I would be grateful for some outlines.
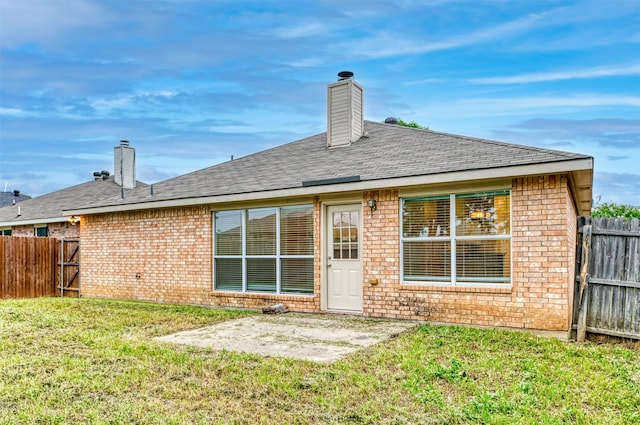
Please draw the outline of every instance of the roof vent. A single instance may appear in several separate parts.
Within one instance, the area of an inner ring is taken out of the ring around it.
[[[19,197],[20,195],[20,191],[18,190],[14,190],[13,193],[15,197]]]
[[[110,176],[110,172],[106,170],[102,170],[100,173],[102,179],[105,180]]]
[[[101,173],[100,171],[97,171],[93,172],[94,181],[95,180],[101,180],[102,176],[101,177]]]
[[[392,124],[397,125],[398,123],[398,119],[394,117],[387,117],[384,122],[387,124]]]
[[[338,81],[346,80],[348,79],[352,79],[354,75],[354,73],[350,71],[342,71],[338,73]]]
[[[120,146],[129,146],[130,144],[130,142],[126,140],[121,140],[120,142]]]

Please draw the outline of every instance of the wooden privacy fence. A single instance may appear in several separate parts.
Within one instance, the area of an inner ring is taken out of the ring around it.
[[[578,222],[578,241],[576,257],[576,280],[572,321],[572,329],[576,330],[576,340],[584,341],[586,333],[599,334],[627,338],[640,339],[640,219],[627,220],[619,218],[599,218],[579,217]]]
[[[48,296],[79,296],[80,292],[79,275],[79,239],[63,239],[35,237],[0,236],[0,299],[25,298]]]
[[[57,264],[59,257],[60,241],[54,238],[1,236],[0,241],[0,299],[17,298],[28,298],[44,296],[52,296],[56,294]]]

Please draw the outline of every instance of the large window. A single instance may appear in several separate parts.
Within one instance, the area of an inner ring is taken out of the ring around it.
[[[313,206],[296,206],[292,207],[224,211],[214,212],[214,279],[215,289],[223,291],[254,292],[293,294],[313,294]]]
[[[403,282],[407,284],[426,283],[435,283],[459,285],[488,284],[507,285],[511,283],[511,263],[510,192],[505,191],[483,193],[451,195],[404,199],[402,203],[402,268]]]

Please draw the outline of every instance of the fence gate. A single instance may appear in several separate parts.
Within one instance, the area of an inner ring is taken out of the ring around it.
[[[576,340],[583,341],[587,332],[633,339],[640,339],[640,219],[598,218],[578,217],[578,239],[576,261],[576,280],[572,321],[572,329],[576,330]]]
[[[80,269],[80,243],[79,239],[63,239],[60,239],[60,259],[58,263],[59,269],[59,284],[58,288],[60,297],[69,296],[80,297],[80,277],[79,273]]]

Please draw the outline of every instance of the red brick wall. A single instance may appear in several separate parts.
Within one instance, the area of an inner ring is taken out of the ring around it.
[[[368,316],[383,317],[400,317],[406,315],[407,311],[402,311],[399,300],[400,262],[399,198],[397,189],[364,192],[363,197],[363,271],[363,297],[363,313]],[[375,199],[377,203],[377,210],[372,213],[366,203],[368,199]]]
[[[212,285],[211,226],[211,212],[205,207],[148,210],[87,216],[82,218],[81,235],[81,275],[82,295],[87,296],[197,304],[208,304]]]
[[[399,206],[396,191],[365,192],[363,200],[373,197],[378,200],[378,210],[370,216],[365,212],[363,243],[364,315],[478,325],[557,330],[567,330],[570,310],[571,279],[575,246],[575,211],[572,206],[566,176],[553,175],[512,179],[512,286],[491,288],[456,287],[400,284],[399,229]],[[371,279],[377,279],[378,284],[372,284]]]
[[[566,209],[567,211],[567,230],[568,228],[567,237],[568,255],[570,259],[575,259],[577,248],[577,210],[571,196],[568,196]],[[568,289],[569,293],[568,302],[568,323],[571,323],[572,310],[574,301],[574,297],[576,272],[575,268],[576,266],[575,261],[569,263],[568,280]]]
[[[482,288],[415,285],[402,285],[400,281],[399,201],[397,188],[363,193],[363,316],[403,318],[440,322],[539,329],[566,330],[569,322],[575,241],[575,212],[567,184],[567,176],[552,175],[512,179],[512,287]],[[81,275],[83,296],[107,297],[234,307],[258,308],[280,302],[284,302],[291,311],[320,311],[321,285],[321,238],[322,202],[314,199],[314,260],[315,296],[287,296],[214,292],[212,278],[212,216],[209,208],[204,206],[85,216],[82,223]],[[377,210],[371,213],[365,202],[370,198],[377,199]]]
[[[51,223],[47,224],[49,231],[49,237],[62,238],[78,238],[80,235],[80,225],[72,225],[68,222],[62,222],[60,223]],[[12,236],[24,236],[31,237],[35,236],[34,225],[25,225],[23,226],[12,226]]]
[[[570,241],[571,228],[575,228],[575,213],[571,214],[567,209],[570,199],[567,176],[551,175],[514,179],[513,190],[513,215],[514,297],[525,300],[526,306],[522,323],[524,327],[541,329],[564,330],[568,328],[570,291],[569,282],[573,267],[575,241]]]
[[[310,311],[319,310],[319,298],[306,296],[285,296],[262,294],[223,293],[213,291],[212,250],[212,213],[207,206],[137,211],[83,217],[81,239],[81,274],[82,296],[100,297],[245,308],[259,308],[283,301],[291,311]],[[319,282],[319,256],[316,256],[316,280]],[[319,214],[320,203],[316,202],[316,218]],[[319,217],[313,224],[319,229]]]

